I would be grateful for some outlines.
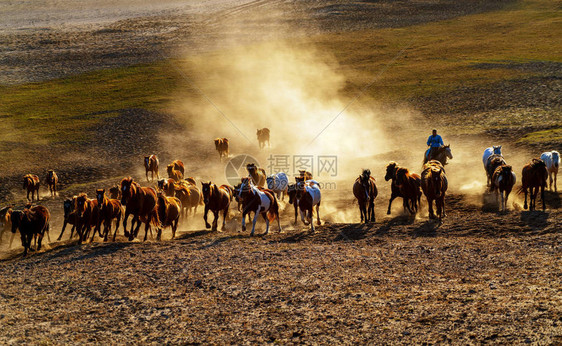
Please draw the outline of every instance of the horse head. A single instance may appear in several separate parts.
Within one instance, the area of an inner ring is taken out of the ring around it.
[[[560,155],[557,151],[552,151],[552,159],[554,167],[559,167]]]
[[[23,187],[21,188],[26,189],[29,184],[30,184],[32,179],[31,178],[29,174],[27,175],[25,175],[23,179]]]
[[[66,219],[75,208],[75,204],[73,200],[69,199],[65,199],[67,200],[64,200],[63,205],[64,218]]]
[[[105,194],[105,189],[97,189],[96,192],[96,198],[98,202],[98,205],[101,206],[104,200]]]
[[[144,159],[145,167],[148,169],[150,166],[150,156],[145,156]]]
[[[288,185],[288,191],[287,191],[289,198],[289,203],[291,204],[295,203],[296,193],[296,184],[292,184]]]
[[[251,175],[255,175],[257,170],[257,166],[253,163],[248,163],[246,167],[249,174]]]
[[[19,210],[15,210],[13,211],[12,212],[11,218],[12,226],[12,233],[16,233],[17,230],[20,226],[24,217],[24,212]]]
[[[209,182],[201,182],[202,188],[201,192],[202,191],[204,203],[206,206],[209,202],[209,201],[211,193],[211,189],[212,185],[213,185],[211,181],[207,181]]]
[[[385,181],[389,181],[391,179],[395,178],[396,174],[397,163],[393,161],[392,161],[387,165],[386,170]]]
[[[121,200],[121,205],[125,205],[132,196],[133,192],[130,190],[134,189],[134,187],[133,182],[134,182],[132,177],[126,177],[125,179],[124,177],[120,183],[120,189],[122,197]]]
[[[238,198],[239,200],[243,200],[243,195],[249,193],[253,185],[250,177],[243,177],[245,178],[241,178],[241,182],[238,194]]]
[[[275,186],[275,181],[276,177],[272,175],[266,178],[266,182],[268,187],[268,189],[273,189]]]
[[[446,155],[449,159],[453,159],[452,150],[451,152],[450,144],[448,144],[444,146],[444,151]]]
[[[502,153],[501,154],[502,145],[497,145],[499,146],[493,146],[493,154],[496,154],[501,155]]]
[[[87,195],[86,193],[80,193],[82,194],[78,195],[76,202],[76,208],[77,214],[80,218],[82,216],[86,209]]]

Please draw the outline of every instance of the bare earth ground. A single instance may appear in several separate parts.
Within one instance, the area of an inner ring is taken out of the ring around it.
[[[62,198],[49,199],[43,191],[41,203],[53,210],[52,243],[39,253],[21,259],[19,241],[8,251],[9,233],[1,236],[0,291],[0,343],[257,343],[443,343],[562,344],[562,251],[560,193],[547,193],[547,212],[521,212],[521,196],[511,195],[509,213],[499,215],[482,189],[465,194],[453,188],[447,202],[448,214],[442,225],[427,221],[425,207],[414,221],[402,215],[397,199],[391,216],[384,215],[389,191],[381,176],[384,164],[391,159],[411,160],[406,152],[373,159],[380,192],[376,206],[377,222],[369,225],[342,222],[337,210],[345,212],[346,222],[358,221],[358,211],[346,191],[328,191],[321,212],[324,223],[313,235],[301,224],[293,227],[290,207],[282,214],[284,233],[253,238],[239,231],[239,217],[234,211],[225,233],[210,233],[204,230],[199,209],[197,216],[182,225],[180,239],[172,241],[168,230],[164,241],[128,242],[120,236],[117,243],[96,243],[78,246],[68,239],[70,228],[61,242],[54,241],[60,232]],[[2,27],[0,68],[3,84],[42,80],[90,70],[163,59],[158,51],[173,52],[174,47],[191,43],[195,49],[214,49],[201,44],[206,37],[225,31],[217,26],[253,7],[271,7],[272,1],[206,2],[197,6],[171,1],[147,14],[146,9],[116,2],[114,7],[83,18],[79,8],[59,17],[52,13],[22,26],[16,9],[11,12],[14,18]],[[143,177],[138,164],[144,154],[160,147],[161,137],[142,138],[139,123],[160,133],[181,127],[172,116],[127,108],[96,130],[109,141],[85,143],[66,157],[56,148],[29,158],[36,172],[56,163],[68,195],[114,184],[125,174]],[[312,32],[404,26],[499,8],[507,2],[472,2],[463,6],[444,1],[398,2],[393,7],[386,2],[310,2],[286,7],[295,22],[313,12],[319,21],[302,25]],[[448,114],[452,120],[478,122],[478,116],[499,116],[514,109],[560,110],[560,65],[540,66],[545,76],[490,85],[487,89],[465,89],[437,98],[409,100],[432,121],[430,114]],[[2,167],[1,201],[22,203],[21,174]],[[211,147],[187,139],[193,156],[182,157],[193,166],[202,159],[217,158]],[[508,149],[531,150],[511,140],[523,127],[518,126],[501,133],[490,133],[491,139],[501,139]],[[471,168],[456,160],[447,168],[453,176]],[[248,23],[247,31],[235,33],[250,40],[259,23]],[[475,144],[479,139],[468,135],[450,139]],[[162,151],[161,162],[176,158],[174,153]],[[545,129],[558,119],[546,119]],[[264,230],[260,219],[258,234]]]

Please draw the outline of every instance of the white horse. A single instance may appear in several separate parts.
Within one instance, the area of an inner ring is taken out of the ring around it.
[[[488,162],[489,157],[494,154],[501,155],[502,155],[501,149],[502,147],[500,144],[499,146],[495,146],[491,147],[485,149],[482,159],[485,170],[487,170]]]
[[[247,178],[243,178],[238,195],[239,200],[242,202],[242,230],[245,231],[246,227],[245,219],[247,214],[254,211],[254,216],[252,226],[251,236],[254,235],[256,223],[260,213],[266,222],[266,230],[264,235],[268,235],[270,221],[277,219],[277,223],[279,228],[279,232],[282,232],[279,215],[279,207],[274,193],[270,190],[262,189],[254,185],[249,177]]]
[[[311,224],[311,231],[314,232],[314,224],[312,221],[313,212],[313,208],[316,207],[317,220],[317,224],[321,225],[319,213],[319,209],[321,201],[321,196],[320,185],[314,180],[303,181],[297,182],[297,196],[298,206],[300,211],[301,219],[305,225]]]
[[[277,194],[277,198],[283,200],[285,195],[288,191],[288,178],[286,174],[282,172],[271,175],[266,178],[268,189],[273,191]]]
[[[556,151],[552,151],[550,152],[545,152],[541,154],[540,158],[545,162],[549,176],[549,189],[552,190],[553,181],[554,179],[554,186],[554,191],[557,191],[557,175],[560,164],[560,154]],[[553,180],[553,176],[554,174],[554,178]]]

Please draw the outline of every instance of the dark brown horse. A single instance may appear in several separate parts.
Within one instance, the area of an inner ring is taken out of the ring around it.
[[[442,218],[446,216],[445,209],[445,194],[448,188],[448,181],[442,164],[436,160],[430,160],[424,165],[421,177],[421,185],[423,192],[427,199],[429,211],[429,218],[432,219],[436,218],[433,207],[433,202],[434,200],[437,212],[437,217],[441,223]]]
[[[73,199],[67,199],[63,201],[63,208],[64,216],[63,227],[57,241],[61,240],[64,232],[67,225],[68,224],[72,225],[70,237],[69,239],[72,239],[73,234],[76,227],[79,223],[79,219],[76,210],[76,204],[77,196],[73,196]]]
[[[497,167],[501,166],[502,165],[507,165],[507,163],[504,159],[502,155],[498,154],[491,154],[487,160],[486,170],[487,178],[487,186],[491,186],[492,182],[492,177]]]
[[[37,252],[41,247],[41,243],[45,233],[49,234],[49,230],[50,214],[47,208],[43,206],[35,206],[30,208],[26,208],[22,211],[17,210],[12,212],[11,218],[12,224],[12,233],[16,233],[19,228],[20,231],[21,239],[24,250],[23,256],[26,256],[28,251],[31,247],[31,241],[34,236],[38,239],[38,243]]]
[[[116,237],[123,212],[122,204],[116,199],[109,199],[105,193],[105,189],[96,189],[96,198],[98,203],[99,209],[98,229],[100,237],[103,237],[104,241],[108,241],[108,236],[111,231],[112,220],[116,220],[116,226],[115,231],[113,237],[114,242]],[[102,221],[104,224],[104,230],[102,236],[101,229],[101,225]]]
[[[229,154],[229,142],[227,138],[216,138],[214,141],[216,150],[218,151],[221,162],[223,156],[227,158],[228,158]]]
[[[299,177],[300,177],[304,178],[304,182],[305,181],[313,179],[312,173],[309,172],[305,170],[299,170]]]
[[[522,172],[522,186],[519,191],[519,193],[524,192],[525,196],[524,205],[524,209],[527,209],[527,189],[529,189],[530,200],[529,205],[529,210],[533,211],[535,208],[537,194],[540,188],[543,210],[545,210],[545,204],[544,193],[547,183],[548,174],[545,162],[540,159],[533,159],[530,163],[524,166]]]
[[[48,170],[45,180],[48,186],[51,193],[51,196],[56,196],[57,193],[58,177],[54,170]]]
[[[39,200],[39,195],[40,181],[38,175],[28,174],[23,177],[23,189],[27,189],[27,199],[30,200],[29,197],[30,191],[31,193],[31,201],[34,201],[35,191],[37,194],[36,200]]]
[[[158,190],[160,191],[164,191],[164,193],[168,196],[173,197],[175,192],[175,180],[170,178],[166,179],[159,179],[157,183]]]
[[[294,222],[295,226],[297,224],[298,210],[298,201],[296,197],[297,193],[296,184],[289,184],[288,187],[288,191],[287,193],[289,197],[289,203],[293,205],[294,209]]]
[[[156,155],[151,155],[149,156],[145,156],[144,159],[145,172],[147,181],[149,181],[148,177],[148,173],[151,172],[151,176],[152,182],[154,179],[154,174],[156,174],[158,180],[159,178],[159,161]]]
[[[0,243],[2,243],[3,234],[8,231],[11,231],[12,224],[11,219],[11,215],[13,211],[13,210],[12,206],[8,206],[1,209],[0,210],[0,221],[2,225],[2,229],[0,229]],[[9,245],[10,249],[15,235],[16,234],[12,234]]]
[[[182,208],[185,212],[184,216],[187,217],[189,213],[193,210],[193,215],[195,215],[198,206],[203,203],[203,198],[199,189],[194,185],[185,186],[180,184],[176,184],[174,188],[175,192],[175,196],[181,201]]]
[[[374,201],[378,194],[378,191],[375,182],[375,178],[371,176],[371,173],[369,169],[365,169],[359,177],[355,181],[353,188],[353,193],[358,202],[360,213],[361,221],[366,223],[371,221],[375,223]]]
[[[78,221],[77,230],[80,236],[80,242],[87,240],[91,230],[94,228],[90,242],[92,242],[94,238],[96,230],[99,232],[99,208],[97,200],[88,198],[86,193],[82,193],[77,196],[76,202],[76,210]]]
[[[140,228],[141,222],[145,223],[145,230],[144,241],[146,241],[149,229],[152,226],[158,227],[157,211],[156,210],[157,195],[155,189],[148,187],[142,187],[130,177],[126,177],[121,180],[120,187],[122,194],[121,204],[125,206],[125,215],[123,219],[123,225],[125,236],[127,236],[131,242],[138,234]],[[127,220],[129,215],[133,215],[131,226],[131,232],[127,232]]]
[[[158,231],[157,240],[160,240],[162,231],[163,228],[170,227],[172,228],[172,239],[174,239],[176,232],[182,207],[182,203],[178,198],[172,197],[167,197],[161,192],[158,194],[157,207],[156,206],[159,223],[159,227]]]
[[[266,186],[266,182],[267,176],[265,170],[256,166],[255,163],[249,163],[246,167],[249,175],[251,178],[253,184],[259,187],[263,188]]]
[[[257,132],[257,137],[259,144],[260,149],[264,148],[267,141],[267,145],[270,146],[270,131],[268,128],[264,128],[262,129],[258,129]]]
[[[120,200],[121,198],[121,193],[120,189],[118,185],[115,185],[110,188],[109,189],[109,198],[111,199],[115,199]]]
[[[174,164],[171,164],[167,166],[167,170],[168,176],[171,180],[172,179],[177,182],[181,181],[183,178],[183,172],[177,168]]]
[[[395,198],[399,197],[403,198],[403,205],[404,211],[408,210],[407,200],[403,197],[398,186],[396,182],[396,172],[401,167],[395,162],[392,161],[387,165],[386,170],[385,181],[391,180],[391,197],[390,197],[387,211],[387,215],[391,215],[391,207],[392,203]]]
[[[419,206],[422,193],[421,188],[421,178],[418,174],[410,173],[408,169],[403,167],[396,170],[396,183],[405,202],[406,207],[411,214],[416,214]]]
[[[447,163],[447,159],[453,159],[453,157],[451,149],[449,144],[447,145],[443,145],[438,148],[433,153],[432,151],[428,149],[428,150],[424,156],[423,164],[427,163],[429,160],[435,160],[439,161],[444,167]]]
[[[279,208],[276,196],[272,190],[261,188],[254,186],[249,177],[242,179],[238,196],[242,203],[242,231],[246,230],[245,220],[248,213],[253,212],[254,216],[250,236],[253,236],[255,232],[255,226],[260,213],[266,222],[266,230],[264,235],[267,235],[269,231],[269,222],[277,219],[280,234],[283,231],[280,225],[279,212]]]
[[[233,188],[227,185],[222,185],[219,187],[210,181],[206,183],[202,182],[201,181],[203,198],[205,206],[204,217],[206,228],[211,228],[211,226],[207,220],[207,215],[209,210],[213,211],[214,217],[212,225],[212,231],[217,231],[217,227],[219,212],[223,211],[223,220],[222,229],[224,229],[229,208],[231,202],[233,197]]]
[[[507,208],[507,200],[510,193],[513,187],[516,182],[516,178],[515,174],[512,170],[511,166],[504,164],[500,165],[502,166],[497,167],[491,179],[490,193],[496,191],[496,204],[498,201],[498,195],[501,195],[501,203],[498,209],[501,211],[505,212]]]

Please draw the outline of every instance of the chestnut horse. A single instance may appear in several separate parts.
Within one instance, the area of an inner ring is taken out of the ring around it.
[[[37,193],[37,197],[36,200],[39,200],[39,195],[40,181],[38,175],[28,174],[23,177],[23,189],[27,189],[27,198],[29,201],[29,195],[31,191],[32,198],[31,196],[31,201],[35,200],[34,199],[35,192]]]
[[[213,211],[214,217],[212,225],[212,231],[217,231],[217,223],[220,211],[223,211],[223,220],[222,229],[224,229],[229,208],[231,202],[233,197],[233,189],[231,186],[225,185],[218,186],[209,181],[208,183],[201,182],[203,198],[205,206],[204,217],[206,228],[211,228],[211,225],[207,221],[207,215],[209,210]]]
[[[507,164],[503,157],[504,156],[502,156],[498,154],[493,154],[488,157],[486,168],[485,166],[487,177],[487,186],[491,186],[492,182],[492,177],[497,167]]]
[[[254,185],[249,177],[242,179],[238,196],[242,203],[242,231],[246,230],[245,220],[247,213],[254,212],[254,216],[250,236],[254,235],[256,223],[260,213],[266,222],[266,230],[264,235],[267,235],[269,231],[269,222],[277,219],[280,234],[283,231],[280,225],[279,210],[277,199],[274,192],[268,189],[260,188]]]
[[[157,182],[157,186],[159,191],[164,191],[164,193],[168,196],[172,197],[174,196],[175,186],[175,180],[170,178],[166,179],[159,179]]]
[[[154,179],[154,177],[155,172],[158,180],[159,178],[159,161],[156,155],[151,155],[149,156],[145,156],[144,159],[145,172],[146,176],[147,182],[149,181],[148,177],[148,173],[151,172],[151,178],[152,182]]]
[[[403,167],[396,170],[396,183],[405,202],[406,207],[411,214],[416,214],[420,203],[422,193],[420,188],[421,186],[421,178],[418,174],[410,173],[408,169]]]
[[[505,212],[507,208],[507,200],[510,193],[513,187],[516,182],[516,174],[512,171],[512,167],[503,163],[501,166],[497,167],[491,179],[490,192],[496,192],[496,203],[498,203],[498,195],[501,195],[501,203],[498,209],[501,211]]]
[[[12,233],[16,233],[19,228],[20,231],[21,239],[24,250],[23,256],[26,256],[28,251],[31,247],[31,241],[34,236],[38,238],[38,246],[36,250],[40,250],[43,237],[46,232],[49,237],[49,230],[50,214],[47,208],[43,206],[35,206],[30,208],[26,208],[22,211],[17,210],[13,211],[11,216],[12,226]]]
[[[161,238],[162,229],[171,226],[172,230],[172,239],[174,239],[176,232],[182,207],[182,203],[178,198],[174,197],[166,197],[162,192],[158,192],[157,206],[156,206],[159,224],[158,232],[157,236],[157,240],[160,240]]]
[[[433,202],[434,200],[437,212],[437,217],[441,223],[442,218],[446,216],[445,209],[445,194],[448,188],[448,181],[442,164],[436,160],[429,160],[424,166],[421,175],[421,185],[423,192],[427,199],[429,211],[429,218],[432,219],[436,218],[433,207]]]
[[[111,199],[115,199],[120,200],[121,198],[121,193],[120,189],[118,185],[115,185],[110,188],[109,189],[109,198]]]
[[[299,170],[299,176],[303,178],[304,178],[305,181],[313,179],[312,173],[309,172],[305,170]]]
[[[11,231],[12,224],[11,219],[11,215],[13,211],[12,206],[8,206],[1,209],[0,210],[0,221],[2,224],[2,228],[0,231],[0,243],[2,243],[2,239],[3,235],[6,231]],[[11,238],[10,239],[9,247],[10,249],[15,235],[15,234],[12,234]]]
[[[115,231],[113,237],[113,241],[115,241],[121,219],[123,215],[123,209],[121,203],[116,199],[109,199],[105,193],[105,189],[96,189],[96,198],[98,203],[99,209],[98,230],[100,237],[102,237],[101,228],[101,222],[105,223],[104,224],[104,228],[103,235],[104,241],[108,241],[108,236],[111,231],[112,221],[115,220],[116,222],[116,226]]]
[[[79,220],[76,209],[76,204],[77,196],[73,196],[73,199],[67,199],[63,201],[63,208],[64,216],[63,227],[57,241],[61,240],[65,229],[67,224],[72,225],[70,237],[69,239],[72,239],[73,234],[76,227],[79,223]]]
[[[227,138],[216,138],[214,141],[216,150],[218,151],[221,162],[224,155],[227,159],[229,155],[229,142]]]
[[[391,197],[390,197],[387,211],[387,215],[391,215],[391,207],[392,203],[395,198],[399,197],[403,198],[403,207],[405,212],[408,208],[407,203],[408,202],[401,193],[398,185],[396,182],[396,172],[400,167],[396,162],[392,161],[387,165],[386,170],[385,181],[391,180]]]
[[[261,168],[259,168],[253,163],[249,163],[246,167],[253,184],[259,187],[263,188],[266,186],[267,176],[265,170]]]
[[[146,241],[149,229],[151,225],[157,227],[158,225],[158,218],[155,206],[156,208],[157,197],[155,189],[148,187],[142,187],[130,177],[126,177],[121,180],[120,187],[122,194],[121,204],[125,206],[125,214],[123,221],[124,234],[132,241],[138,234],[140,228],[141,222],[145,223],[145,230],[144,241]],[[131,226],[131,232],[127,232],[127,220],[129,215],[133,215]]]
[[[311,224],[311,232],[314,232],[314,224],[312,220],[313,214],[313,208],[316,207],[317,220],[317,224],[321,225],[319,213],[319,209],[321,201],[321,193],[319,185],[313,180],[304,181],[304,177],[296,177],[296,198],[300,212],[301,219],[305,225]]]
[[[180,200],[182,205],[181,211],[182,217],[187,217],[190,211],[193,209],[193,214],[195,215],[197,208],[202,201],[202,197],[200,192],[197,186],[192,185],[186,186],[178,184],[173,185],[174,193],[169,195],[166,192],[166,195],[170,196],[174,196]]]
[[[168,176],[171,180],[172,179],[177,182],[181,181],[183,178],[183,172],[177,168],[174,164],[171,164],[167,166],[167,170]]]
[[[171,162],[171,164],[175,170],[179,170],[181,173],[182,177],[184,176],[185,172],[185,168],[184,163],[180,160],[175,160]]]
[[[55,196],[56,198],[57,191],[58,177],[54,170],[48,170],[45,180],[48,186],[51,193],[51,196]]]
[[[257,137],[259,144],[260,149],[264,148],[267,141],[267,145],[270,146],[270,131],[268,128],[264,128],[262,129],[258,129],[257,132]]]
[[[358,202],[360,213],[361,221],[366,223],[371,221],[375,223],[374,201],[378,194],[378,191],[375,182],[375,178],[371,176],[371,173],[369,169],[365,169],[359,177],[355,181],[353,188],[353,193]]]
[[[78,220],[77,230],[80,236],[80,241],[86,241],[93,225],[94,228],[90,242],[92,242],[94,238],[96,230],[99,232],[99,213],[98,200],[94,199],[89,199],[86,193],[82,193],[77,196],[76,202],[76,209]]]
[[[527,189],[529,189],[530,201],[529,206],[529,210],[533,211],[535,208],[537,194],[540,187],[543,210],[545,210],[545,204],[544,193],[547,183],[548,174],[545,162],[540,159],[532,159],[532,161],[523,167],[522,174],[522,186],[519,191],[519,193],[524,192],[525,196],[524,205],[524,209],[527,209]]]

